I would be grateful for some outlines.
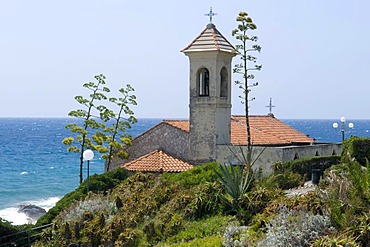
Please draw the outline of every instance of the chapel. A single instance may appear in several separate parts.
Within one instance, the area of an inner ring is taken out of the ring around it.
[[[115,159],[112,164],[112,168],[123,167],[130,171],[153,172],[180,172],[190,169],[194,166],[213,161],[223,163],[234,164],[238,162],[236,155],[247,151],[247,136],[245,116],[231,116],[232,82],[232,60],[237,54],[233,45],[223,36],[210,19],[210,22],[191,43],[180,51],[189,58],[189,120],[164,120],[132,140],[132,145],[126,149],[130,156],[127,160]],[[253,150],[256,155],[263,150],[256,163],[257,168],[261,168],[264,172],[269,173],[273,164],[278,161],[285,162],[299,158],[326,155],[333,155],[340,152],[340,145],[316,143],[313,139],[275,118],[272,114],[249,117]]]

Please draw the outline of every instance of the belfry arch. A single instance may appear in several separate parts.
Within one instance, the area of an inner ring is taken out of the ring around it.
[[[227,98],[228,94],[228,72],[226,68],[224,67],[223,67],[220,72],[220,97],[225,98]]]
[[[209,70],[206,68],[200,68],[197,73],[197,92],[198,96],[209,96]]]

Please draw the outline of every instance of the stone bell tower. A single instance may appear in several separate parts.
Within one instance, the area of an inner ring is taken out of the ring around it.
[[[189,57],[190,65],[190,91],[189,96],[190,106],[190,127],[189,160],[195,163],[202,163],[217,159],[217,144],[230,144],[231,106],[231,76],[232,70],[231,66],[232,58],[237,54],[234,47],[226,39],[216,28],[212,21],[212,8],[209,14],[210,18],[210,22],[206,27],[182,52]]]

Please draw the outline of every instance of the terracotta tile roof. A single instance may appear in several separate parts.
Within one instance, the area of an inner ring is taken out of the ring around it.
[[[179,129],[189,133],[189,120],[164,120],[163,122]]]
[[[251,128],[251,140],[253,145],[288,145],[296,143],[310,143],[314,142],[314,140],[288,125],[277,119],[271,116],[267,115],[268,116],[250,116],[249,120]],[[235,145],[247,145],[246,121],[244,116],[231,116],[231,143]],[[165,120],[164,122],[175,127],[180,129],[186,132],[189,132],[189,120]]]
[[[189,132],[189,121],[187,120],[163,120],[163,121],[153,126],[142,133],[136,136],[133,140],[138,139],[143,136],[147,133],[151,131],[153,130],[151,129],[159,128],[157,127],[164,124],[168,124],[181,130],[187,132]]]
[[[130,171],[153,172],[179,172],[188,170],[194,167],[191,164],[174,157],[160,150],[156,150],[148,154],[142,156],[136,159],[124,164],[122,167]]]
[[[231,52],[229,53],[235,52],[235,48],[233,46],[216,28],[214,24],[208,24],[204,30],[186,47],[182,50],[181,51],[185,53],[189,52],[202,51],[222,51]]]
[[[296,143],[313,143],[314,140],[288,125],[277,119],[271,116],[250,116],[249,120],[251,129],[251,139],[252,145],[288,145]],[[247,140],[246,125],[245,116],[232,116],[231,123],[231,140],[232,144],[246,145]]]

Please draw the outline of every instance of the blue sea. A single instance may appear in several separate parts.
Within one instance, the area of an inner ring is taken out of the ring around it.
[[[23,224],[30,221],[25,215],[17,212],[20,205],[33,204],[49,210],[61,197],[79,186],[79,158],[77,154],[67,152],[67,148],[61,143],[65,137],[72,136],[68,129],[64,129],[65,125],[76,120],[69,118],[0,118],[0,217],[10,221],[14,224]],[[319,142],[341,142],[342,138],[340,130],[332,128],[332,124],[340,120],[296,120],[288,119],[283,121],[305,134],[315,139]],[[348,120],[347,123],[353,122],[355,127],[351,130],[345,125],[345,137],[355,136],[370,137],[370,120]],[[134,137],[140,134],[161,121],[161,119],[139,119],[129,132]],[[104,161],[96,153],[94,158],[90,163],[90,175],[96,173],[101,174],[104,170]],[[85,179],[87,173],[85,165],[83,174]]]

